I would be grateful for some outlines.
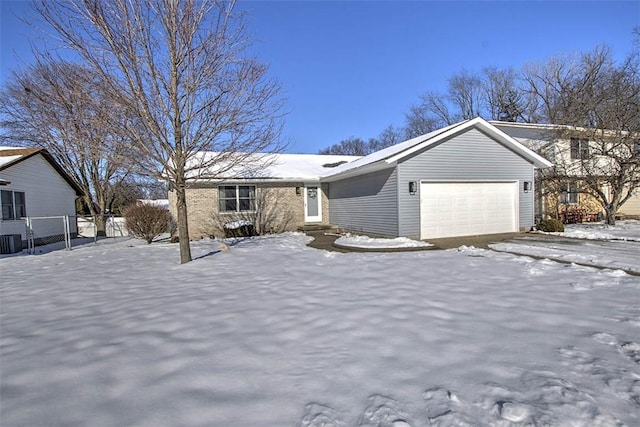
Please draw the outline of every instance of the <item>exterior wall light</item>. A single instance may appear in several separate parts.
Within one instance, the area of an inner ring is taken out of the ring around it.
[[[529,181],[524,181],[523,184],[523,189],[525,193],[527,193],[531,191],[531,182]]]
[[[417,191],[417,182],[415,181],[409,181],[408,185],[409,189],[409,193],[412,195],[415,195]]]
[[[296,186],[295,191],[297,196],[300,196],[301,194],[301,188],[300,186]]]

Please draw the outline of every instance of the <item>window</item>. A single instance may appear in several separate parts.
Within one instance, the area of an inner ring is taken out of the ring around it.
[[[219,186],[219,212],[248,212],[255,211],[255,186],[249,186],[236,185],[232,186]]]
[[[26,216],[25,193],[6,190],[1,190],[0,198],[2,207],[2,220],[15,220]]]
[[[578,204],[578,186],[576,182],[570,182],[566,181],[561,183],[560,188],[560,195],[562,204]]]
[[[571,138],[570,141],[571,146],[570,151],[571,160],[585,159],[589,159],[589,143],[588,139],[582,138]]]

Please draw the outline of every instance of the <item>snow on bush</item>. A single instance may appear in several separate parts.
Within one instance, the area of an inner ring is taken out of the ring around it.
[[[236,221],[225,223],[224,226],[225,229],[233,230],[238,229],[242,227],[246,227],[254,225],[249,221],[247,220],[236,220]]]

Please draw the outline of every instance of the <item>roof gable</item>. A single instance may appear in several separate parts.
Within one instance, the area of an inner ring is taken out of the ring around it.
[[[56,171],[68,184],[75,191],[77,196],[82,195],[82,190],[55,160],[47,150],[39,148],[0,147],[0,171],[5,170],[18,163],[37,155],[41,155]]]
[[[455,135],[473,128],[479,129],[489,136],[507,147],[520,156],[539,168],[549,167],[553,165],[541,156],[530,150],[508,135],[479,117],[474,119],[458,123],[417,137],[384,149],[347,164],[338,167],[324,176],[325,180],[329,181],[389,167],[419,151],[427,149],[438,144]]]

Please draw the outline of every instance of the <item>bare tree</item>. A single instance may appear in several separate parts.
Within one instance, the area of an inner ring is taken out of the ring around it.
[[[405,133],[403,129],[397,128],[392,125],[390,125],[382,131],[379,136],[375,138],[371,138],[367,141],[357,137],[352,137],[348,138],[319,151],[319,154],[338,155],[344,155],[365,156],[374,152],[396,144],[405,140]]]
[[[374,152],[397,144],[404,141],[406,139],[406,135],[404,130],[400,128],[394,127],[393,125],[389,125],[379,134],[377,138],[371,138],[369,141],[369,148],[371,152]]]
[[[459,116],[448,101],[447,95],[429,91],[421,96],[421,103],[411,107],[409,112],[406,116],[406,132],[408,137],[415,137],[432,131],[442,127],[456,123]]]
[[[15,72],[0,93],[0,111],[2,118],[0,123],[5,130],[2,139],[12,144],[29,144],[47,149],[82,190],[82,203],[95,218],[98,233],[105,234],[105,222],[102,214],[108,210],[116,188],[128,174],[131,166],[127,153],[129,142],[123,130],[116,126],[128,118],[125,111],[115,105],[102,79],[87,67],[66,61],[54,60],[46,55],[39,55],[35,64],[19,72]]]
[[[531,102],[532,98],[528,96],[519,83],[518,73],[512,68],[501,69],[494,67],[487,67],[483,69],[482,96],[486,112],[488,118],[495,120],[499,120],[511,122],[530,122],[531,120],[529,113],[531,109]]]
[[[543,122],[555,124],[570,124],[578,126],[590,126],[594,124],[589,116],[585,114],[587,104],[594,100],[586,101],[593,96],[592,90],[599,84],[598,80],[612,68],[613,64],[610,49],[603,47],[599,47],[586,54],[558,55],[550,58],[544,62],[524,65],[523,74],[523,80],[530,95],[538,99],[538,109],[535,114],[535,122]]]
[[[530,90],[539,97],[541,104],[540,115],[553,123],[558,124],[557,139],[567,141],[555,158],[555,179],[571,180],[579,184],[579,192],[593,197],[600,203],[606,215],[607,223],[614,224],[617,209],[627,201],[640,186],[640,55],[636,49],[621,65],[615,63],[609,50],[605,48],[597,48],[591,52],[579,56],[555,58],[543,64],[527,67],[527,79],[530,84]]]
[[[238,164],[246,162],[255,153],[270,149],[275,151],[282,123],[281,102],[278,83],[268,78],[266,66],[245,54],[249,42],[242,17],[234,12],[235,1],[211,0],[39,0],[35,9],[63,42],[101,75],[120,104],[135,113],[136,121],[127,127],[137,153],[136,158],[147,173],[168,180],[170,191],[175,192],[178,231],[180,238],[180,259],[182,263],[191,261],[186,199],[186,189],[190,180],[196,180],[202,171],[224,173]],[[196,156],[203,151],[218,153],[210,156]]]
[[[481,78],[477,75],[472,73],[465,69],[449,78],[448,85],[448,99],[458,112],[455,121],[465,120],[469,120],[482,115],[482,89],[483,83]]]
[[[107,207],[108,212],[118,215],[122,215],[126,207],[136,204],[141,199],[145,199],[145,193],[143,188],[137,181],[134,176],[129,176],[112,187],[109,196],[109,201]]]
[[[464,120],[472,119],[478,116],[482,116],[483,94],[483,80],[478,76],[464,69],[449,78],[446,94],[429,91],[422,95],[420,104],[412,106],[406,117],[406,132],[408,137],[415,137],[452,124]]]
[[[319,154],[330,155],[343,155],[364,156],[370,153],[369,144],[362,139],[357,137],[348,138],[319,151]]]
[[[430,113],[430,109],[425,100],[426,94],[422,98],[423,102],[417,105],[412,105],[409,110],[409,112],[405,114],[405,131],[407,138],[413,138],[430,132],[439,128],[443,125],[442,121],[434,115]]]

